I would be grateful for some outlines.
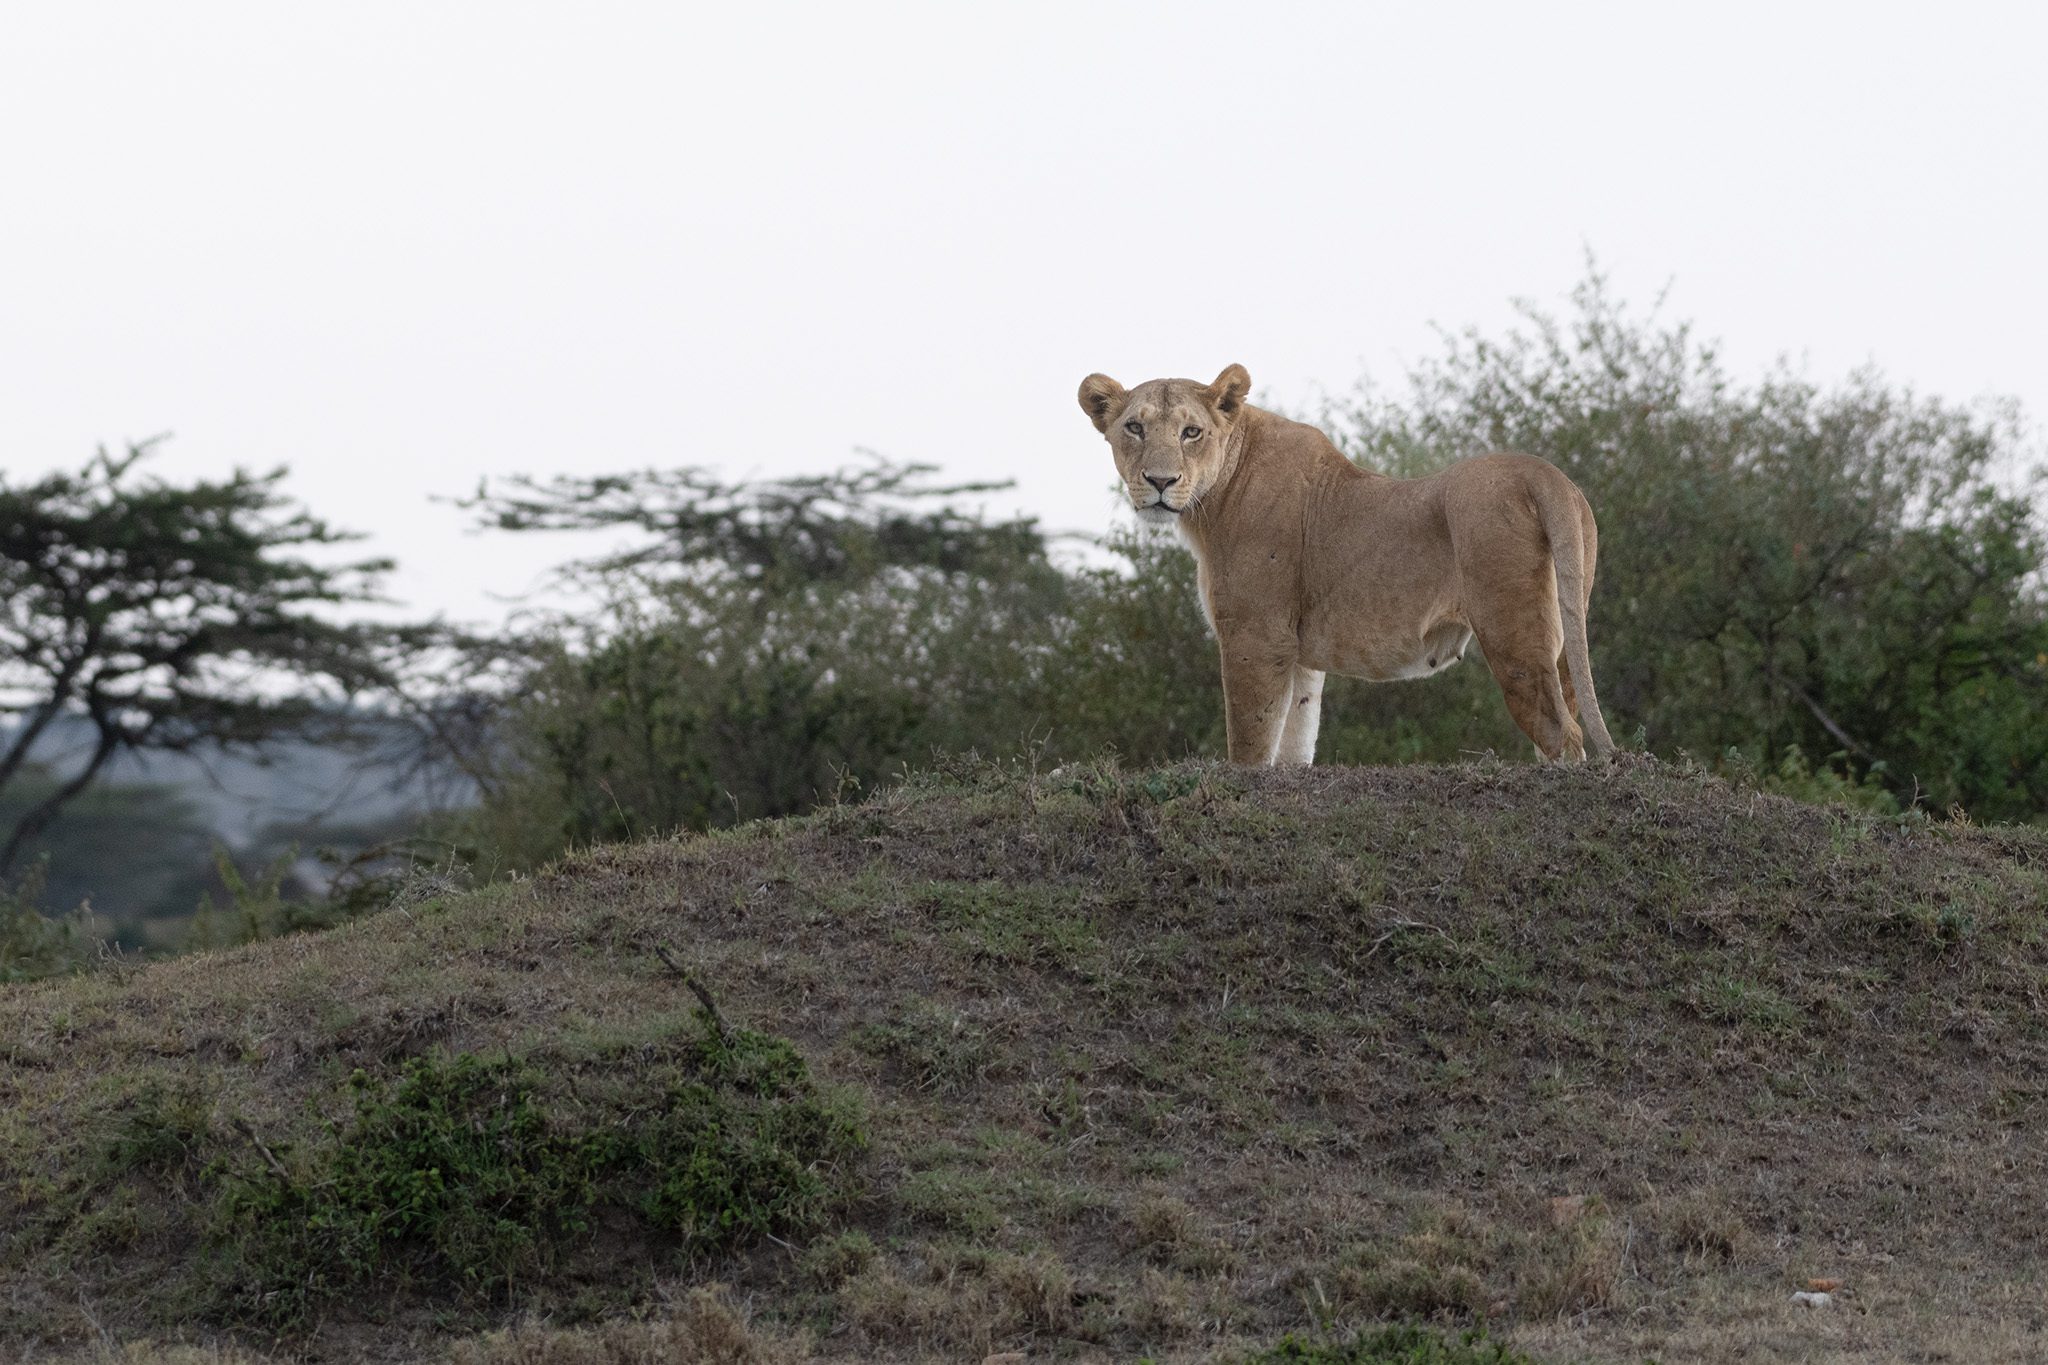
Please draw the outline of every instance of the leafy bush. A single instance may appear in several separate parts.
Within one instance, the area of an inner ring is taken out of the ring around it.
[[[675,1232],[691,1252],[719,1250],[746,1240],[814,1225],[830,1204],[834,1193],[819,1168],[865,1145],[865,1137],[848,1115],[823,1102],[812,1092],[806,1063],[786,1041],[744,1030],[712,1033],[704,1040],[696,1059],[697,1077],[671,1089],[666,1110],[640,1121],[623,1160],[647,1170],[651,1179],[640,1205],[654,1225]]]
[[[1577,289],[1567,320],[1526,308],[1524,325],[1501,338],[1452,337],[1446,356],[1416,368],[1402,397],[1366,389],[1331,419],[1351,455],[1397,473],[1420,473],[1481,449],[1522,448],[1554,461],[1585,490],[1600,520],[1599,566],[1590,626],[1601,695],[1618,733],[1641,728],[1653,751],[1743,755],[1768,772],[1792,754],[1837,754],[1849,797],[1871,777],[1897,797],[1964,806],[1984,818],[2030,818],[2048,805],[2048,617],[2040,586],[2048,552],[2028,494],[2037,457],[2014,408],[1954,406],[1893,388],[1868,371],[1827,390],[1781,367],[1754,386],[1739,385],[1688,327],[1630,315],[1595,274]]]
[[[102,941],[89,910],[83,906],[68,915],[53,917],[42,912],[47,864],[39,861],[11,887],[0,881],[0,982],[31,980],[81,969],[94,961]]]
[[[815,1089],[802,1058],[784,1041],[749,1031],[711,1028],[674,1058],[676,1078],[656,1109],[623,1095],[616,1106],[555,1101],[545,1073],[535,1064],[467,1055],[413,1058],[393,1077],[356,1072],[350,1082],[352,1113],[320,1142],[286,1160],[250,1136],[258,1152],[221,1167],[210,1237],[222,1307],[231,1316],[280,1323],[296,1321],[339,1291],[368,1282],[422,1282],[480,1296],[503,1296],[585,1244],[600,1221],[630,1220],[691,1256],[721,1252],[756,1237],[808,1229],[832,1205],[837,1164],[866,1145],[859,1122]]]
[[[1723,758],[1720,769],[1733,780],[1811,803],[1844,805],[1867,810],[1880,815],[1897,816],[1902,814],[1901,802],[1885,784],[1886,766],[1881,760],[1863,767],[1859,773],[1848,751],[1837,750],[1816,766],[1796,741],[1785,745],[1774,768],[1765,768],[1739,749],[1730,750]]]
[[[535,1078],[513,1066],[464,1055],[447,1062],[414,1058],[395,1081],[353,1074],[353,1120],[303,1169],[252,1167],[236,1174],[221,1202],[222,1229],[262,1306],[261,1316],[273,1316],[279,1300],[290,1306],[387,1273],[450,1279],[486,1291],[498,1289],[542,1258],[557,1238],[584,1229],[594,1197],[593,1176],[604,1154],[599,1143],[552,1129],[534,1093]]]

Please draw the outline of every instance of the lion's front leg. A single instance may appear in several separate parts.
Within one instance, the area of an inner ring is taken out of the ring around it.
[[[1286,717],[1276,759],[1279,764],[1313,764],[1325,673],[1296,665],[1291,672],[1291,686],[1286,704]]]
[[[1230,761],[1250,765],[1270,765],[1275,761],[1288,723],[1295,676],[1294,642],[1227,634],[1219,639],[1225,700],[1227,744]]]

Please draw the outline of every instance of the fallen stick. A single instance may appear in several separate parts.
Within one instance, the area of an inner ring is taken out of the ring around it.
[[[721,1042],[729,1045],[731,1041],[730,1031],[708,990],[673,957],[665,945],[657,943],[653,949],[660,959],[695,995],[702,1005],[719,1037]]]

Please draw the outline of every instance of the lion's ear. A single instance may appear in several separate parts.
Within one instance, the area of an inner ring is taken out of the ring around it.
[[[1247,370],[1240,364],[1232,364],[1223,371],[1205,392],[1212,407],[1221,415],[1233,418],[1238,415],[1249,392],[1250,380]]]
[[[1094,373],[1083,380],[1079,388],[1078,399],[1081,407],[1088,415],[1098,431],[1106,433],[1110,418],[1118,409],[1126,395],[1125,388],[1104,374]]]

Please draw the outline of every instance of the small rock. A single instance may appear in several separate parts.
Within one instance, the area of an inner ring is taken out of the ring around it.
[[[1794,1303],[1807,1308],[1827,1308],[1834,1302],[1831,1292],[1821,1291],[1795,1291],[1791,1298]]]

